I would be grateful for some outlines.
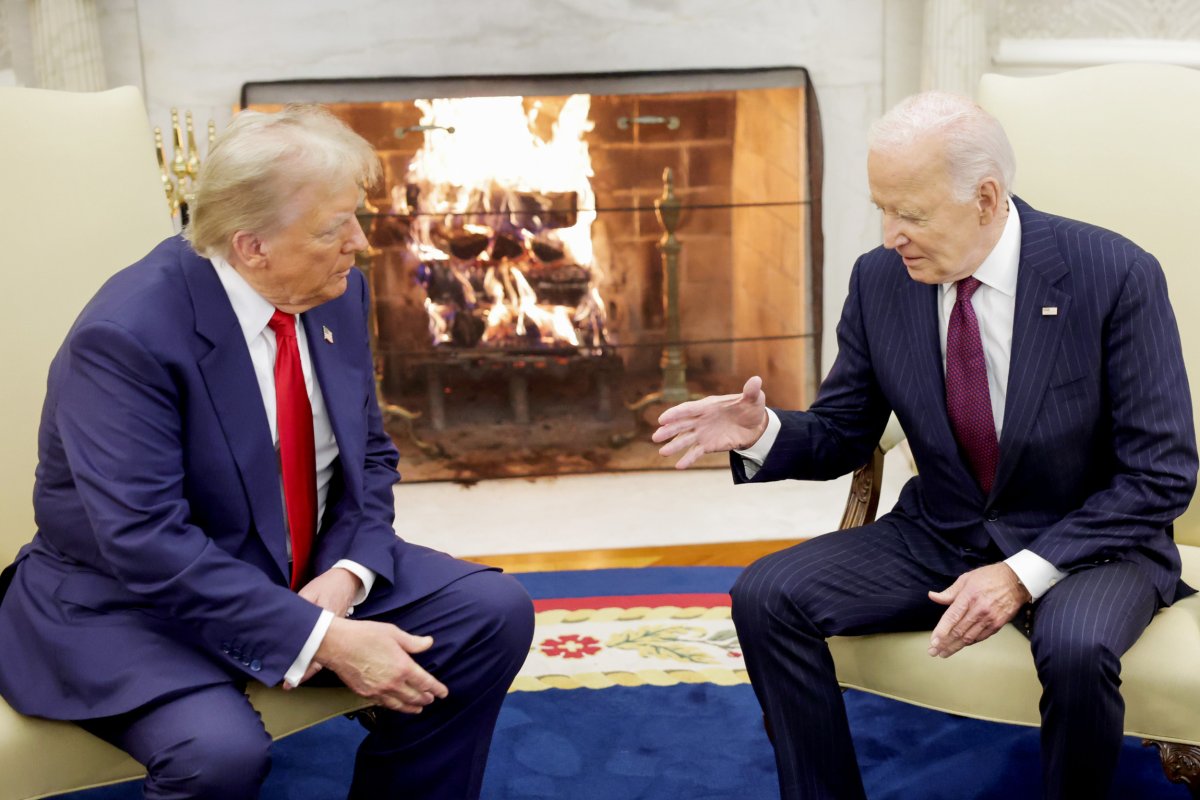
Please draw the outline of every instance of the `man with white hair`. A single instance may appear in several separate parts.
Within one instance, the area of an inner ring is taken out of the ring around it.
[[[1194,591],[1180,581],[1180,557],[1170,532],[1196,488],[1197,452],[1181,345],[1162,270],[1153,256],[1115,233],[1037,211],[1010,193],[1016,161],[1000,123],[967,99],[933,91],[905,100],[873,127],[867,161],[871,197],[883,215],[883,245],[857,260],[838,330],[839,354],[808,412],[767,410],[760,378],[750,378],[742,393],[684,403],[664,413],[654,437],[683,469],[704,453],[729,450],[736,482],[836,478],[866,463],[893,411],[904,429],[918,468],[891,512],[862,528],[827,534],[763,558],[744,571],[733,588],[733,615],[752,681],[772,734],[784,798],[862,798],[864,794],[826,636],[932,629],[928,654],[944,659],[1015,621],[1027,633],[1041,683],[1043,785],[1045,798],[1106,798],[1121,746],[1124,705],[1119,692],[1120,659],[1159,609]]]
[[[353,256],[368,245],[354,212],[380,167],[369,145],[324,110],[291,106],[278,114],[241,113],[215,143],[200,172],[189,228],[109,280],[81,313],[52,364],[40,432],[35,504],[38,532],[7,572],[11,583],[0,605],[0,693],[20,713],[75,721],[147,766],[146,798],[255,798],[270,767],[270,738],[242,689],[251,681],[294,688],[305,682],[343,684],[378,704],[358,754],[350,797],[478,798],[494,724],[507,689],[527,654],[534,621],[529,597],[512,577],[401,540],[393,529],[397,454],[381,423],[368,340],[369,292]]]

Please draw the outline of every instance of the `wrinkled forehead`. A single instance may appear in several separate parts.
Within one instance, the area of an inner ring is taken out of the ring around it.
[[[355,181],[347,179],[333,182],[325,180],[312,181],[296,186],[286,197],[276,216],[276,228],[286,228],[295,225],[302,225],[307,228],[319,228],[340,224],[354,215],[365,194],[362,188]]]
[[[905,144],[874,148],[869,152],[867,163],[868,181],[872,198],[877,204],[886,199],[893,201],[908,196],[917,196],[927,199],[937,195],[951,195],[951,182],[944,149],[939,142],[924,139]]]

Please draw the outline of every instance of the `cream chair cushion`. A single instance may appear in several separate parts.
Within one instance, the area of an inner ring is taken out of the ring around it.
[[[1036,726],[1040,724],[1038,704],[1041,693],[1028,640],[1011,624],[987,640],[967,648],[946,660],[928,656],[929,632],[840,637],[829,639],[840,684],[921,706],[985,720]],[[1200,744],[1200,629],[1200,594],[1186,599],[1159,613],[1152,624],[1122,661],[1122,693],[1127,705],[1125,727],[1127,734],[1156,740]],[[1200,548],[1185,547],[1185,581],[1200,587]]]
[[[136,89],[124,88],[90,95],[0,87],[0,330],[0,363],[3,367],[0,427],[0,567],[7,565],[35,531],[31,501],[36,461],[36,435],[50,361],[80,309],[109,275],[135,261],[173,232],[142,99]],[[0,700],[0,800],[21,800],[139,777],[144,770],[128,756],[71,724],[21,717]],[[249,693],[273,736],[282,736],[368,704],[346,689],[301,689],[292,694],[255,685]]]
[[[30,800],[60,793],[139,778],[145,774],[144,768],[126,754],[72,724],[24,717],[0,701],[0,798],[7,800]],[[303,688],[291,693],[255,685],[248,692],[273,738],[277,739],[339,715],[368,706],[366,702],[344,689],[330,688]]]

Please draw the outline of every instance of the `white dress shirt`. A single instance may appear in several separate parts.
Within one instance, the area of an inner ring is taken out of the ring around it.
[[[267,326],[276,308],[255,291],[225,259],[215,255],[211,261],[230,301],[245,338],[252,362],[277,455],[279,446],[274,378],[274,366],[277,347],[275,334]],[[296,315],[297,341],[305,383],[313,415],[317,495],[317,520],[322,519],[335,464],[339,451],[320,387],[313,369],[305,331]],[[307,669],[333,619],[333,613],[324,609],[304,646],[284,677],[284,681],[293,687],[297,685]],[[376,575],[373,571],[353,561],[342,559],[333,565],[349,571],[361,580],[362,588],[354,599],[355,606],[364,601],[373,586]],[[283,503],[283,487],[280,481],[280,498]],[[287,544],[290,559],[291,542],[289,536]]]
[[[1002,428],[1010,363],[1021,240],[1021,228],[1018,214],[1010,201],[1007,221],[997,244],[973,274],[981,283],[971,299],[979,324],[987,371],[989,392],[998,442]],[[1022,550],[1005,560],[1035,600],[1066,575],[1033,551]],[[735,451],[744,458],[747,477],[752,477],[765,460],[778,435],[781,425],[777,415],[767,408],[768,425],[760,439],[748,449]],[[939,285],[939,333],[944,373],[948,323],[957,295],[956,283],[952,282]]]

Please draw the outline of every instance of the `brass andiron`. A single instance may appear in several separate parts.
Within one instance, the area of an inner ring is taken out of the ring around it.
[[[663,232],[658,251],[662,253],[662,270],[666,274],[665,301],[667,316],[667,342],[662,349],[662,360],[658,362],[662,369],[662,388],[625,407],[637,414],[652,403],[677,404],[703,396],[688,391],[688,364],[683,353],[682,335],[679,324],[679,251],[684,248],[674,234],[679,223],[679,200],[674,193],[674,177],[669,166],[662,173],[662,197],[654,201],[654,216],[658,217]]]
[[[188,222],[187,209],[194,196],[194,183],[201,161],[196,139],[192,112],[186,111],[184,126],[180,124],[179,109],[171,108],[171,119],[173,155],[168,159],[161,127],[154,127],[155,144],[162,183],[171,215],[180,214],[181,225]],[[216,121],[210,120],[208,124],[208,146],[211,147],[216,135]]]
[[[636,421],[641,422],[641,413],[647,406],[657,403],[673,405],[703,396],[689,392],[686,381],[686,362],[682,342],[679,296],[679,256],[682,246],[675,235],[680,215],[680,202],[674,192],[673,170],[666,168],[663,173],[663,195],[654,202],[656,216],[664,231],[659,243],[665,277],[664,302],[667,320],[667,339],[660,362],[663,376],[662,389],[646,395],[626,407],[634,413]]]

